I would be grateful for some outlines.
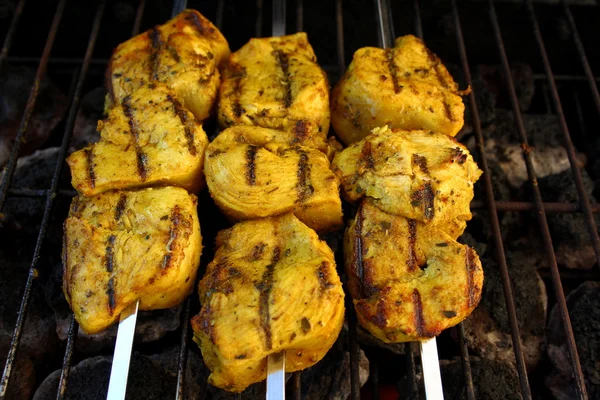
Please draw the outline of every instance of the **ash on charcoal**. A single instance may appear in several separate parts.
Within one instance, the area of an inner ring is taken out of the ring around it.
[[[17,134],[30,92],[35,79],[35,71],[29,68],[4,65],[0,71],[0,167],[5,165],[8,160]],[[43,148],[53,131],[64,116],[68,106],[68,98],[45,76],[40,83],[39,92],[33,113],[30,120],[20,148],[20,155],[27,155],[38,149]]]
[[[566,150],[563,145],[563,136],[556,116],[550,115],[541,115],[523,114],[523,120],[532,157],[533,164],[538,178],[562,172],[569,169],[570,165]],[[500,109],[496,109],[496,122],[484,131],[485,141],[485,151],[489,161],[496,162],[504,172],[509,183],[513,188],[517,189],[528,180],[527,172],[522,152],[521,142],[516,129],[512,112]],[[578,165],[583,166],[586,162],[586,157],[581,153],[576,153]]]
[[[475,398],[479,399],[496,400],[518,400],[522,399],[519,387],[519,381],[516,370],[511,364],[503,362],[481,359],[472,356],[470,360],[475,394]],[[467,399],[466,386],[464,378],[464,374],[460,360],[445,361],[441,360],[440,365],[443,385],[444,397],[448,399],[457,400]],[[425,398],[422,381],[422,376],[420,373],[418,377],[420,384],[420,398]]]
[[[588,395],[590,399],[600,399],[600,283],[591,281],[584,283],[567,296],[567,303],[572,327],[585,380]],[[546,384],[554,396],[559,400],[565,400],[577,398],[569,354],[560,313],[556,305],[550,314],[548,328],[548,355],[554,369],[546,379]]]
[[[471,351],[483,358],[511,363],[515,362],[511,334],[499,267],[489,255],[481,259],[484,270],[485,280],[481,302],[471,315],[463,324],[467,341]],[[507,252],[507,264],[515,302],[518,323],[525,361],[528,368],[533,369],[539,362],[543,355],[545,346],[544,333],[545,319],[548,301],[545,286],[537,271],[539,265],[536,258],[528,257],[526,253],[517,253]]]
[[[591,269],[596,263],[596,259],[589,233],[583,214],[579,213],[547,214],[548,223],[554,246],[558,264],[572,269]],[[578,204],[579,200],[572,172],[568,170],[560,173],[551,175],[538,179],[538,185],[544,202],[562,202]],[[581,173],[584,189],[588,196],[591,203],[597,203],[592,193],[594,188],[594,184],[585,170],[581,169]],[[596,225],[600,227],[600,219],[596,213]]]
[[[98,121],[102,119],[104,115],[104,102],[107,91],[103,88],[96,88],[87,93],[82,99],[80,105],[76,118],[72,134],[69,145],[69,154],[98,141],[100,137],[97,127]]]
[[[11,185],[12,188],[21,188],[45,190],[49,189],[53,173],[58,159],[59,147],[52,147],[44,150],[39,150],[28,156],[19,158]],[[6,200],[0,219],[0,228],[22,231],[33,235],[37,234],[43,215],[46,197],[23,197],[9,196]],[[55,201],[55,209],[67,209],[71,199],[60,195]],[[63,168],[59,188],[70,188],[68,168]],[[62,218],[57,217],[52,222],[63,223],[57,220]],[[1,172],[0,179],[2,179],[5,172]]]
[[[139,311],[136,325],[135,342],[140,343],[147,343],[161,339],[168,333],[177,330],[180,325],[180,317],[182,306],[180,305],[168,309],[148,311]],[[56,323],[56,332],[61,340],[66,340],[69,327],[71,312],[62,292],[62,262],[55,263],[47,283],[44,288],[47,300],[52,308]],[[76,350],[85,355],[90,355],[105,351],[109,351],[114,347],[114,343],[117,333],[118,326],[114,325],[100,333],[89,335],[79,329],[76,344]]]

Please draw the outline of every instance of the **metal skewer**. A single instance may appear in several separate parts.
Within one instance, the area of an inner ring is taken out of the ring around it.
[[[139,305],[139,300],[130,305],[121,313],[112,365],[108,391],[107,396],[107,400],[121,400],[125,399],[128,375],[132,348]]]
[[[270,354],[267,357],[266,400],[285,400],[285,350],[276,353]],[[286,32],[286,0],[273,0],[272,17],[272,36],[283,36]]]

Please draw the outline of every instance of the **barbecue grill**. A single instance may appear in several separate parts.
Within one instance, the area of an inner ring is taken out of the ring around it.
[[[517,311],[505,249],[499,213],[514,212],[520,216],[535,215],[541,248],[531,243],[530,251],[543,253],[549,268],[542,275],[559,312],[578,398],[588,398],[581,362],[571,324],[563,284],[588,280],[599,281],[600,240],[594,214],[600,212],[600,205],[590,202],[578,164],[577,148],[590,158],[595,155],[589,147],[597,137],[600,97],[592,67],[599,62],[600,54],[594,44],[600,11],[595,4],[584,1],[555,3],[483,1],[392,1],[386,0],[321,2],[309,0],[289,0],[287,4],[287,33],[305,30],[332,85],[341,77],[354,51],[363,46],[384,46],[384,38],[412,33],[419,37],[448,64],[457,65],[453,75],[466,86],[474,88],[471,68],[478,64],[499,64],[504,84],[502,90],[512,112],[529,180],[529,201],[496,200],[480,116],[479,94],[475,88],[464,100],[468,107],[478,163],[484,174],[481,180],[483,195],[476,196],[471,208],[489,221],[491,241],[500,273],[521,393],[524,399],[545,397],[542,378],[528,372],[522,347]],[[264,0],[253,2],[176,0],[172,3],[150,0],[102,1],[79,4],[65,0],[42,2],[19,0],[0,2],[6,12],[0,30],[3,45],[0,55],[0,70],[8,65],[26,65],[37,70],[0,187],[0,212],[9,197],[44,199],[44,209],[27,279],[0,383],[0,399],[7,398],[7,389],[21,378],[13,369],[20,355],[19,346],[33,292],[41,290],[36,281],[42,251],[57,199],[74,195],[74,191],[62,189],[59,184],[69,143],[82,97],[90,88],[101,86],[111,49],[131,36],[169,18],[172,9],[195,8],[212,20],[230,42],[231,49],[237,49],[252,36],[270,36],[272,3]],[[571,167],[571,176],[577,190],[578,201],[571,203],[545,202],[538,184],[533,158],[535,147],[530,147],[511,67],[513,61],[523,61],[531,65],[537,92],[532,104],[536,111],[556,116]],[[40,82],[48,74],[69,96],[69,110],[59,138],[53,138],[60,150],[53,174],[45,189],[15,186],[11,184],[17,165],[20,148],[39,94]],[[577,213],[583,216],[596,260],[592,272],[559,269],[547,216],[551,213]],[[374,399],[381,398],[380,387],[389,382],[402,384],[401,398],[419,397],[419,372],[415,361],[416,345],[405,344],[405,354],[396,365],[390,365],[380,350],[371,358],[370,380],[361,393]],[[177,340],[179,344],[178,373],[172,397],[184,398],[186,382],[185,369],[191,339],[189,321],[199,308],[195,292],[184,304]],[[467,399],[477,398],[464,327],[460,324],[450,332],[457,340],[440,340],[441,357],[460,356]],[[351,399],[361,398],[359,375],[359,346],[354,309],[347,303],[348,347],[350,355]],[[75,345],[78,326],[71,314],[62,363],[57,398],[64,399],[69,383],[69,372],[76,358]],[[288,389],[295,399],[303,398],[300,371],[288,381]],[[201,215],[205,245],[213,240],[204,230],[213,231]],[[202,258],[205,266],[212,255],[209,247]],[[209,126],[206,131],[216,133],[216,127]],[[285,0],[273,0],[277,6]]]

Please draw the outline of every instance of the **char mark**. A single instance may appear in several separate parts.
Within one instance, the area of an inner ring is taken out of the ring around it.
[[[329,265],[326,261],[323,261],[317,270],[317,275],[320,285],[322,291],[324,291],[332,288],[336,285],[330,282],[328,269]]]
[[[362,159],[364,160],[367,168],[370,169],[374,169],[375,167],[375,160],[373,154],[372,148],[372,144],[370,141],[366,141],[362,149],[361,154]]]
[[[271,262],[266,268],[261,280],[256,286],[260,293],[259,298],[259,310],[261,326],[265,335],[265,344],[267,350],[272,350],[272,345],[271,318],[270,313],[270,303],[269,298],[273,287],[274,279],[273,280],[275,267],[280,259],[280,254],[281,250],[279,246],[276,246],[273,250]]]
[[[215,29],[209,25],[204,23],[196,12],[190,11],[185,18],[186,21],[191,22],[197,33],[201,36],[207,36],[212,37],[215,33]]]
[[[363,217],[362,206],[360,206],[356,217],[354,237],[353,255],[354,265],[354,269],[359,282],[360,297],[364,298],[365,291],[364,286],[364,260],[363,260],[365,253],[363,246],[362,229],[363,231]]]
[[[94,168],[93,151],[93,147],[91,147],[84,150],[88,167],[88,173],[91,187],[95,189],[96,178]]]
[[[147,155],[143,151],[139,143],[139,127],[137,122],[133,114],[133,110],[131,104],[131,96],[127,96],[122,100],[122,105],[123,111],[127,119],[134,142],[136,152],[137,166],[137,171],[143,182],[147,179],[148,171],[147,166],[148,162]]]
[[[161,266],[162,270],[164,271],[171,267],[171,264],[173,260],[172,250],[177,239],[179,230],[181,224],[184,223],[179,206],[177,204],[173,209],[170,220],[171,221],[171,225],[169,229],[169,239],[167,243],[167,251],[163,259]]]
[[[297,149],[299,156],[298,166],[297,171],[297,203],[302,203],[306,201],[314,192],[314,188],[311,183],[311,167],[308,156],[307,152],[301,149]]]
[[[192,122],[188,116],[187,112],[179,101],[170,94],[168,94],[167,99],[172,103],[174,112],[179,118],[181,122],[184,127],[184,132],[187,142],[188,149],[189,153],[193,156],[197,155],[197,149],[194,142],[194,135],[192,131]]]
[[[246,179],[248,184],[252,186],[256,184],[256,158],[258,147],[253,145],[249,145],[246,151]]]
[[[116,302],[115,285],[115,278],[111,277],[108,282],[106,293],[108,297],[108,309],[109,315],[113,315],[115,307]]]
[[[153,27],[149,32],[149,37],[151,42],[150,65],[150,79],[154,81],[158,81],[159,77],[158,73],[160,60],[159,53],[163,43],[160,32],[158,27]]]
[[[427,220],[431,220],[435,214],[434,203],[435,195],[434,190],[430,182],[427,182],[418,190],[411,194],[411,204],[416,207],[417,206],[423,206],[424,216]]]
[[[397,95],[402,90],[402,86],[399,83],[397,74],[398,74],[397,68],[395,64],[394,59],[395,52],[393,48],[389,48],[391,49],[386,49],[386,54],[387,62],[391,78],[393,83],[394,91]]]
[[[458,147],[456,147],[452,149],[451,153],[450,162],[454,163],[455,162],[461,165],[465,163],[467,159],[467,155]]]
[[[251,253],[249,257],[249,261],[253,262],[259,260],[262,256],[266,245],[265,243],[261,243],[259,244],[254,246]]]
[[[408,255],[407,262],[408,270],[412,272],[416,270],[418,266],[415,247],[416,243],[417,233],[417,226],[416,221],[412,219],[408,219]]]
[[[415,326],[418,337],[424,337],[429,336],[427,332],[425,327],[425,323],[423,313],[423,307],[420,292],[415,288],[412,295],[412,300],[414,305],[415,319]]]
[[[449,86],[445,80],[443,74],[440,72],[439,67],[441,63],[438,57],[432,52],[426,48],[426,49],[431,66],[434,70],[437,78],[440,85],[443,89],[447,89]],[[440,93],[442,97],[442,101],[444,109],[446,116],[450,121],[454,121],[454,118],[446,97],[444,90],[441,90]]]
[[[474,254],[473,249],[468,246],[466,248],[466,259],[467,281],[467,291],[468,307],[473,307],[477,302],[474,284],[474,275],[477,267]]]
[[[291,105],[293,100],[292,96],[291,85],[290,73],[289,68],[289,60],[288,55],[281,50],[274,50],[273,54],[276,59],[278,64],[282,71],[284,79],[282,81],[283,90],[284,90],[283,104],[285,108],[289,108]]]
[[[113,273],[114,269],[114,245],[116,238],[114,235],[110,235],[106,243],[106,245],[105,252],[106,250],[105,261],[106,269],[108,273]]]
[[[115,221],[119,221],[125,209],[127,198],[126,194],[122,193],[117,204],[115,211]]]
[[[413,156],[412,160],[413,164],[419,167],[423,173],[424,173],[428,175],[430,174],[429,168],[428,170],[427,160],[425,156],[422,156],[418,154],[413,154]]]

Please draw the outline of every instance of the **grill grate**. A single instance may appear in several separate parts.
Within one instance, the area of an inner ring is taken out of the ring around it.
[[[31,296],[41,250],[52,213],[52,207],[57,196],[73,196],[75,191],[58,189],[58,182],[88,73],[92,65],[106,66],[107,59],[92,58],[107,5],[106,0],[98,1],[84,58],[73,57],[65,58],[50,56],[66,5],[66,0],[59,0],[41,57],[8,57],[26,1],[19,0],[17,4],[0,53],[0,69],[8,62],[38,64],[35,79],[0,188],[0,212],[8,196],[45,198],[44,212],[5,366],[0,384],[0,400],[5,398],[15,362]],[[583,213],[597,261],[600,265],[600,241],[594,215],[600,212],[600,204],[591,204],[584,188],[580,172],[577,166],[575,150],[557,87],[557,81],[581,82],[587,80],[597,114],[600,115],[600,97],[597,86],[598,77],[594,76],[570,7],[564,0],[560,6],[567,23],[585,76],[553,74],[534,6],[531,0],[525,0],[525,8],[545,72],[533,76],[538,81],[547,80],[548,103],[552,102],[562,133],[580,203],[544,203],[538,186],[524,123],[511,73],[495,2],[488,0],[489,17],[516,125],[520,138],[534,201],[530,202],[496,201],[494,197],[492,179],[486,156],[484,141],[475,92],[471,92],[468,98],[483,177],[485,201],[473,201],[473,210],[486,210],[489,215],[497,261],[500,269],[521,392],[524,399],[531,399],[532,395],[520,337],[515,303],[498,215],[502,211],[535,212],[550,270],[550,275],[562,321],[579,399],[587,399],[585,383],[570,322],[561,279],[569,275],[559,272],[546,213]],[[38,96],[39,86],[49,64],[67,65],[75,72],[76,85],[70,96],[70,105],[57,163],[48,189],[12,188],[11,183],[15,171],[21,140],[26,130]],[[351,399],[360,399],[359,356],[356,317],[350,299],[347,295],[351,388]],[[190,330],[188,322],[192,312],[192,298],[185,302],[182,317],[177,382],[175,398],[184,398],[185,378]],[[343,13],[344,9],[342,0],[335,0],[336,65],[325,65],[324,69],[341,77],[345,69],[346,62]],[[473,85],[457,0],[450,0],[454,31],[463,74],[468,85]],[[59,383],[57,400],[65,397],[78,326],[71,314],[66,346]],[[373,33],[377,33],[381,45],[385,37],[394,37],[393,15],[388,0],[376,0],[374,6],[378,24],[373,26]],[[475,399],[473,380],[464,328],[461,324],[455,327],[468,399]],[[418,393],[414,343],[407,343],[405,347],[408,390],[407,397],[416,398]],[[414,33],[423,39],[422,9],[418,0],[413,0],[411,5],[402,4],[414,17]],[[372,359],[371,376],[372,399],[379,399],[379,375],[380,365]],[[306,8],[303,0],[295,0],[295,30],[303,30]],[[147,0],[138,0],[131,35],[139,33]],[[260,36],[263,31],[263,14],[266,8],[262,0],[256,0],[255,36]],[[220,30],[223,26],[226,0],[218,0],[213,21]],[[293,398],[301,399],[301,373],[294,373],[291,383]],[[584,131],[586,126],[579,97],[575,96],[580,130]],[[185,7],[186,0],[174,0],[173,10]],[[597,279],[599,275],[595,272],[587,275]]]

